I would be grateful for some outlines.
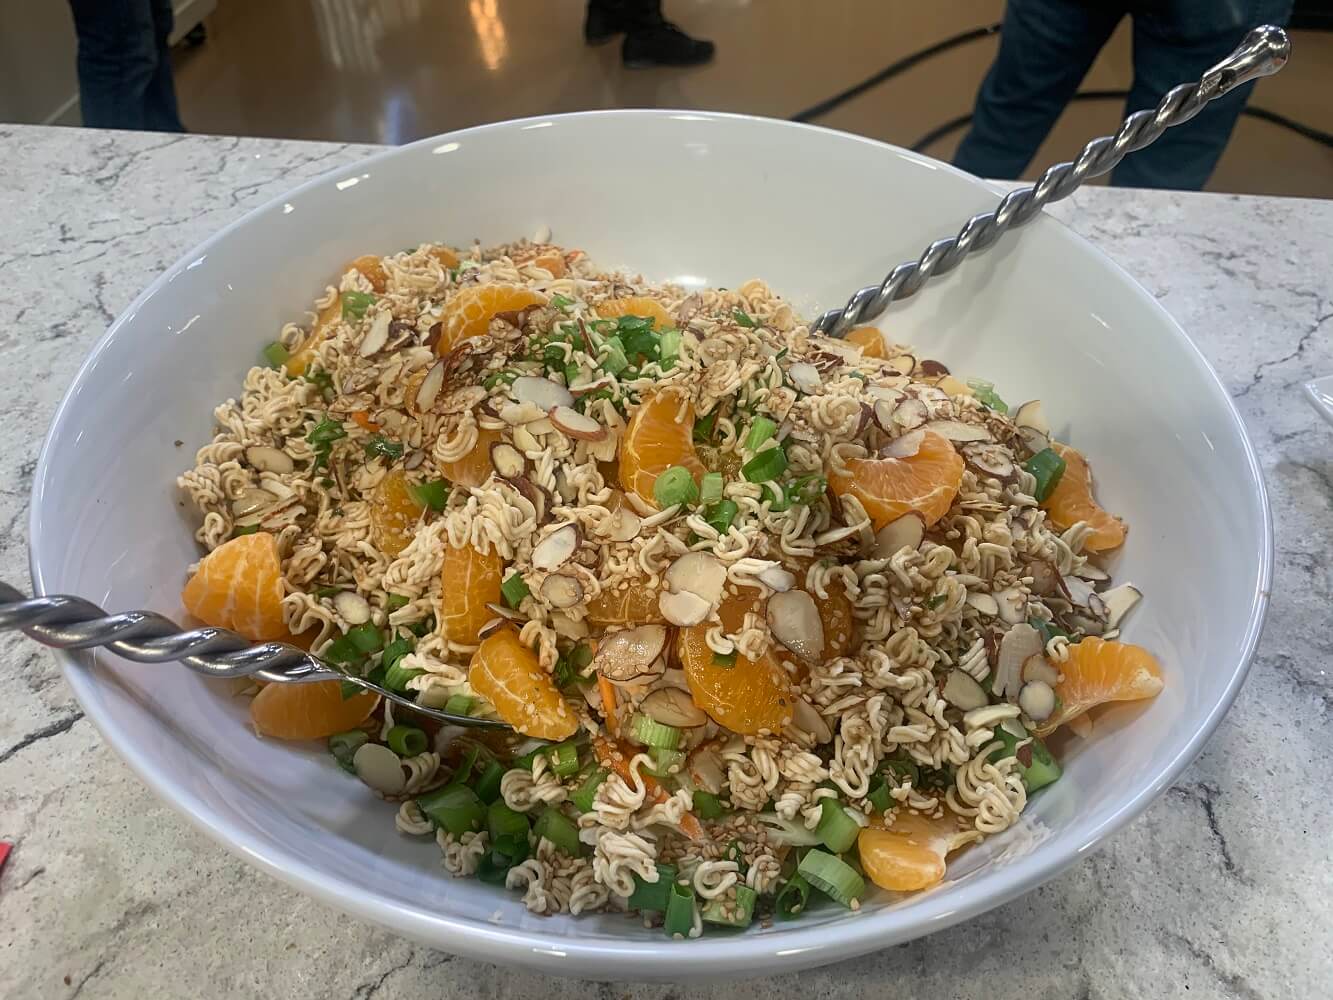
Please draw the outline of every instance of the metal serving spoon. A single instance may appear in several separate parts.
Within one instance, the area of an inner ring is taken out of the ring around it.
[[[1291,48],[1286,33],[1279,27],[1265,26],[1252,30],[1238,48],[1195,83],[1178,86],[1165,95],[1155,110],[1137,112],[1128,117],[1114,136],[1096,139],[1086,145],[1076,160],[1050,167],[1033,186],[1017,189],[1005,196],[995,211],[972,216],[956,236],[933,242],[918,260],[897,265],[880,285],[863,288],[840,310],[825,312],[813,326],[817,331],[840,337],[853,327],[879,316],[893,300],[914,295],[930,277],[952,271],[967,254],[989,248],[1006,232],[1031,220],[1045,204],[1067,197],[1087,179],[1109,172],[1126,154],[1146,147],[1168,128],[1192,119],[1205,105],[1246,82],[1276,73],[1285,65]],[[151,663],[178,661],[206,676],[225,678],[252,676],[276,683],[298,683],[335,679],[346,680],[419,714],[460,726],[482,728],[509,728],[502,722],[459,715],[424,706],[291,645],[278,642],[255,644],[237,633],[214,627],[185,630],[160,614],[143,610],[111,615],[85,599],[62,595],[27,598],[11,586],[0,582],[0,630],[19,629],[43,644],[66,649],[108,648],[125,659]]]
[[[828,310],[813,325],[814,331],[841,338],[853,327],[879,317],[892,302],[916,294],[929,278],[951,272],[969,253],[984,251],[1009,230],[1029,222],[1047,204],[1065,198],[1087,180],[1109,172],[1127,154],[1147,147],[1169,128],[1191,120],[1211,101],[1218,99],[1246,82],[1277,73],[1287,63],[1291,42],[1282,28],[1266,25],[1253,29],[1230,55],[1210,69],[1198,82],[1183,84],[1166,93],[1155,109],[1136,112],[1127,117],[1115,134],[1090,141],[1074,161],[1060,163],[1047,169],[1034,185],[1013,190],[1001,200],[996,210],[972,216],[955,236],[932,242],[917,260],[901,263],[879,284],[857,290],[842,309]]]

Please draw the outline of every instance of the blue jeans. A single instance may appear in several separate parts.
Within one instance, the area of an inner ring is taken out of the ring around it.
[[[90,127],[179,132],[184,130],[178,112],[167,41],[173,26],[172,0],[69,0],[78,38],[77,66],[83,124]]]
[[[978,93],[972,126],[955,155],[954,164],[977,175],[1002,179],[1018,179],[1077,89],[1101,48],[1126,13],[1133,17],[1133,84],[1126,103],[1126,113],[1153,107],[1173,86],[1195,80],[1234,49],[1249,29],[1264,23],[1286,24],[1293,6],[1290,0],[1008,0],[999,52]],[[1198,190],[1206,183],[1228,141],[1236,121],[1254,86],[1249,84],[1210,104],[1194,120],[1165,132],[1151,147],[1128,155],[1111,174],[1111,183],[1123,186]]]

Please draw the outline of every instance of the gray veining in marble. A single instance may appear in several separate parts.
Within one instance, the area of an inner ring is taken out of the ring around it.
[[[989,1000],[1138,997],[1292,998],[1329,996],[1333,982],[1333,819],[1325,774],[1333,749],[1333,641],[1327,627],[1333,602],[1333,435],[1298,396],[1301,381],[1333,371],[1333,202],[1090,189],[1053,210],[1141,280],[1187,329],[1221,374],[1249,425],[1270,487],[1277,531],[1277,563],[1270,619],[1251,678],[1214,739],[1178,785],[1103,850],[1024,898],[934,936],[840,965],[748,984],[693,988],[694,997],[985,997]],[[21,638],[0,634],[0,838],[16,843],[0,881],[0,995],[16,998],[285,997],[377,998],[491,995],[509,998],[676,998],[680,989],[556,980],[450,957],[349,919],[267,878],[195,832],[134,778],[83,717],[49,654]],[[133,296],[187,248],[280,191],[365,153],[366,148],[263,140],[103,133],[0,126],[0,578],[25,585],[27,500],[41,437],[62,393],[91,343]]]

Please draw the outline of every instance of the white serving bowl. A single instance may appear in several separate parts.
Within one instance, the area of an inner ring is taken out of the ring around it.
[[[186,670],[128,664],[112,656],[63,657],[67,677],[90,720],[145,781],[192,822],[250,862],[327,902],[451,952],[589,978],[686,979],[775,973],[851,957],[946,927],[1025,892],[1066,867],[1141,812],[1199,752],[1243,682],[1266,608],[1272,529],[1258,466],[1237,413],[1209,365],[1165,311],[1120,268],[1056,221],[1044,217],[888,314],[880,325],[961,373],[991,378],[1009,401],[1041,397],[1058,434],[1092,457],[1103,502],[1132,526],[1117,571],[1147,593],[1126,634],[1160,656],[1168,683],[1155,702],[1116,710],[1099,720],[1094,738],[1068,750],[1063,780],[1038,794],[1016,829],[954,859],[944,886],[895,901],[873,895],[856,914],[830,905],[793,922],[679,943],[622,916],[544,918],[528,914],[515,894],[443,873],[435,844],[395,833],[391,809],[336,767],[322,748],[253,739],[244,706]],[[624,111],[580,114],[479,127],[396,149],[324,176],[255,211],[178,261],[129,307],[92,351],[57,412],[38,466],[32,504],[31,561],[38,591],[80,594],[115,610],[147,607],[180,618],[179,590],[198,552],[173,482],[211,432],[213,405],[238,393],[243,375],[283,322],[298,318],[347,260],[366,252],[386,253],[427,240],[500,243],[550,227],[558,243],[587,250],[596,261],[688,285],[730,286],[760,275],[808,314],[831,306],[996,200],[990,187],[931,159],[850,135],[777,121],[701,113]]]

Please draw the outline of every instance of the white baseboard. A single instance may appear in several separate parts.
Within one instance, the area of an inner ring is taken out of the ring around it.
[[[191,30],[216,9],[217,0],[177,0],[173,5],[174,15],[174,28],[169,40],[169,44],[176,45]]]

